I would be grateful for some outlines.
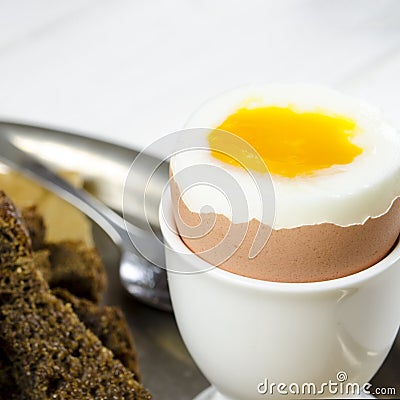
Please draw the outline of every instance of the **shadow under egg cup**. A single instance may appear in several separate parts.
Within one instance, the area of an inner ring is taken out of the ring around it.
[[[384,361],[395,339],[400,324],[400,246],[399,242],[385,258],[370,268],[349,276],[328,281],[307,283],[282,283],[257,280],[237,275],[212,266],[190,251],[176,232],[169,191],[165,189],[160,209],[160,223],[166,249],[166,261],[170,292],[174,311],[180,332],[189,351],[200,369],[213,385],[195,399],[230,400],[252,400],[270,398],[309,398],[315,395],[322,397],[344,397],[354,394],[358,390],[367,394],[370,389],[368,383]]]

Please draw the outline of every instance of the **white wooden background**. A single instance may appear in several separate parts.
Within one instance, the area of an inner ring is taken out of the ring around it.
[[[75,130],[138,148],[142,148],[164,134],[181,128],[191,112],[208,98],[224,90],[248,83],[273,81],[325,83],[363,97],[383,108],[391,120],[400,127],[400,0],[130,0],[0,0],[0,119],[20,120]]]

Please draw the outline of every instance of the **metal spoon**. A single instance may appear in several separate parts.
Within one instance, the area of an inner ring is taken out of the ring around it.
[[[19,149],[11,143],[10,138],[0,132],[0,159],[13,168],[32,178],[79,209],[104,229],[104,230],[121,250],[120,273],[121,280],[127,291],[140,300],[157,308],[170,311],[171,305],[165,270],[164,249],[161,241],[152,233],[139,228],[125,220],[101,202],[86,192],[74,187],[41,163],[33,156]],[[156,265],[148,261],[142,254],[151,256]],[[134,237],[135,244],[140,248],[141,254],[132,243],[131,237]]]

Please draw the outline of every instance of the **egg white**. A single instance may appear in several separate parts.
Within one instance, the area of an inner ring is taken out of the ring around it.
[[[278,229],[325,223],[331,223],[341,226],[346,226],[363,223],[369,218],[379,217],[387,212],[396,198],[400,196],[400,135],[383,117],[381,111],[361,101],[325,87],[307,85],[269,85],[260,87],[247,87],[224,93],[203,104],[190,118],[184,128],[205,128],[199,136],[183,135],[179,146],[188,148],[198,146],[208,149],[207,136],[211,129],[217,127],[230,115],[243,106],[250,108],[264,106],[290,107],[298,112],[315,111],[330,115],[338,115],[350,118],[356,122],[357,130],[353,143],[362,148],[363,152],[347,165],[337,165],[318,171],[311,175],[288,178],[276,175],[271,175],[274,191],[275,218],[273,228]],[[197,151],[184,151],[171,157],[171,172],[178,186],[183,192],[182,199],[191,211],[199,213],[203,210],[205,205],[209,205],[215,213],[225,215],[234,223],[245,222],[254,218],[270,225],[271,217],[260,204],[260,196],[252,178],[242,169],[231,166],[216,159],[206,150]],[[212,186],[194,184],[192,188],[184,190],[190,186],[190,176],[182,181],[179,172],[195,164],[210,165],[209,177],[206,168],[202,168],[204,182],[211,179],[215,167],[221,168],[233,177],[237,185],[242,188],[247,204],[242,206],[242,211],[233,210],[231,205],[238,206]],[[271,185],[267,178],[264,185]]]

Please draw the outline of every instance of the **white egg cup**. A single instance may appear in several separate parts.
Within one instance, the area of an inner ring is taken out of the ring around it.
[[[279,283],[256,280],[233,274],[208,264],[189,250],[171,227],[175,227],[169,191],[165,190],[160,213],[160,223],[165,242],[169,284],[174,311],[180,332],[191,355],[212,386],[200,395],[196,399],[229,400],[257,400],[275,397],[285,399],[302,396],[301,391],[304,384],[313,383],[320,392],[322,384],[328,385],[330,381],[337,383],[338,397],[345,397],[351,389],[347,384],[355,383],[361,387],[369,381],[380,367],[394,342],[400,324],[400,244],[396,246],[386,258],[364,271],[342,278],[323,282],[305,283]],[[280,394],[277,387],[281,383],[286,385],[286,392],[290,388],[294,393]],[[330,398],[336,396],[325,385],[321,396]],[[303,397],[310,398],[310,393],[303,393]]]

